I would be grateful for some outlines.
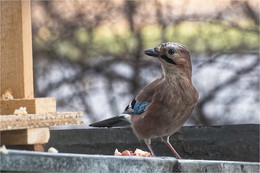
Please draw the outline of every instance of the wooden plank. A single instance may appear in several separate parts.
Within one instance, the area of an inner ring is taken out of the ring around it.
[[[33,81],[33,76],[32,53],[32,42],[31,25],[30,2],[29,0],[24,1],[22,0],[17,0],[15,1],[0,1],[0,13],[1,17],[0,24],[0,64],[0,95],[2,95],[6,90],[10,88],[12,90],[14,98],[34,98]]]
[[[0,115],[3,115],[14,114],[15,109],[19,109],[21,107],[26,107],[27,113],[30,114],[43,114],[52,113],[56,112],[56,99],[54,98],[36,98],[32,99],[20,99],[4,100],[0,100]]]
[[[49,128],[31,128],[33,129],[15,130],[5,131],[1,131],[1,145],[15,145],[32,144],[42,144],[47,143],[50,137],[50,132]]]
[[[30,145],[28,144],[26,145],[6,145],[7,150],[8,149],[12,149],[25,150],[35,151],[44,152],[44,144],[34,144]]]
[[[14,115],[4,115],[0,116],[0,131],[9,130],[21,129],[32,128],[36,128],[53,126],[70,125],[78,125],[83,124],[83,121],[77,120],[76,118],[82,117],[84,113],[80,112],[65,112],[61,113],[42,114],[42,115],[37,114],[19,115],[20,116]]]
[[[71,118],[67,118],[69,119],[65,119],[57,120],[59,119],[51,120],[33,121],[29,120],[31,121],[29,123],[25,122],[13,124],[8,125],[6,124],[0,126],[0,131],[13,130],[21,129],[34,128],[48,127],[53,126],[60,126],[75,125],[79,125],[83,124],[83,121],[78,120]]]
[[[56,98],[35,98],[35,110],[37,111],[33,112],[29,112],[32,114],[42,114],[55,113],[56,111]]]

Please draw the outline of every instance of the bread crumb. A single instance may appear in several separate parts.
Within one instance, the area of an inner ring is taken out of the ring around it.
[[[12,93],[11,89],[7,89],[9,90],[6,90],[4,94],[2,95],[2,99],[5,100],[14,99]]]
[[[114,156],[121,156],[123,154],[117,150],[119,149],[116,149],[114,153]]]
[[[3,154],[8,154],[8,150],[6,148],[4,144],[1,148]]]
[[[49,153],[58,153],[58,150],[53,147],[50,147],[48,150]]]
[[[133,155],[132,151],[126,150],[122,152],[122,156],[132,156]]]
[[[145,151],[142,150],[137,148],[134,153],[136,156],[148,157],[152,156],[151,155],[149,152]]]
[[[142,151],[142,150],[137,148],[134,153],[130,150],[126,150],[122,152],[122,153],[118,151],[118,149],[115,150],[114,155],[115,156],[136,156],[147,157],[151,157],[151,154],[150,153],[146,151]]]
[[[17,115],[27,115],[28,114],[26,110],[26,107],[20,107],[19,109],[15,109],[14,114]]]

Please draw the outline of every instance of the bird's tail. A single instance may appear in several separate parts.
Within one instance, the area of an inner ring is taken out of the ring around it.
[[[118,116],[107,119],[97,122],[91,124],[88,126],[95,127],[115,127],[126,126],[130,125],[130,123],[128,119],[123,115],[119,115],[121,116]]]

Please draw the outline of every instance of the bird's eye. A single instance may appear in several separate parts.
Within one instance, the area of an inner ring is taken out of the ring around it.
[[[169,49],[168,52],[169,55],[173,55],[176,51],[173,49]]]

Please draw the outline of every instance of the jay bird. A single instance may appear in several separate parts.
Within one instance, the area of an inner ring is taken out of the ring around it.
[[[192,74],[192,67],[190,59],[190,52],[182,44],[170,42],[166,42],[152,49],[145,50],[144,53],[149,56],[157,58],[161,64],[162,70],[162,75],[158,78],[143,88],[126,108],[123,113],[115,117],[91,124],[92,127],[110,127],[123,126],[129,124],[131,124],[133,130],[137,137],[144,140],[152,155],[155,156],[151,144],[151,137],[161,137],[171,150],[177,159],[182,159],[169,142],[169,137],[181,128],[185,122],[189,117],[198,101],[199,95],[191,80]]]

